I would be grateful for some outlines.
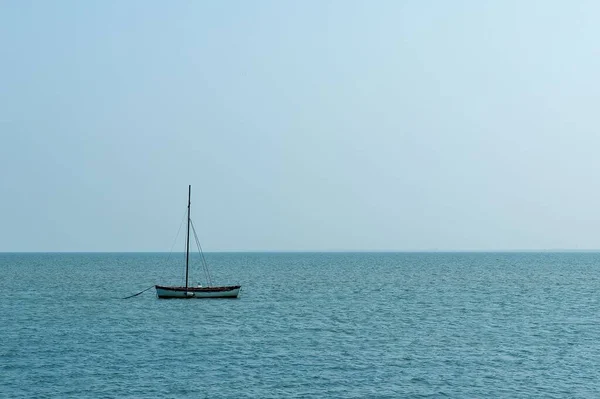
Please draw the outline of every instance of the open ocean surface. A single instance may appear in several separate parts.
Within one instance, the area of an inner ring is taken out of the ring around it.
[[[176,284],[182,283],[184,256],[148,253],[107,253],[20,254],[0,253],[0,397],[5,398],[205,398],[399,398],[422,397],[479,398],[487,397],[530,398],[600,397],[600,253],[210,253],[206,255],[216,284],[243,284],[240,299],[157,300],[154,289],[128,300],[121,299],[157,283]]]

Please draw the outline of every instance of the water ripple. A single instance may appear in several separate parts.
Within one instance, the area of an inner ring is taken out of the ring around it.
[[[285,398],[510,397],[599,397],[600,328],[597,323],[600,254],[367,254],[272,254],[207,254],[216,279],[224,283],[243,283],[242,296],[237,300],[160,301],[149,293],[127,300],[118,299],[154,284],[156,277],[180,273],[180,259],[168,260],[164,254],[0,254],[0,289],[7,294],[0,303],[0,397],[23,398],[88,397],[92,398],[187,397]]]

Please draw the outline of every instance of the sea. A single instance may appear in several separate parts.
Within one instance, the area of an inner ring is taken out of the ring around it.
[[[184,254],[155,253],[0,253],[0,398],[488,398],[600,398],[600,253],[580,252],[548,253],[430,253],[206,253],[213,283],[243,285],[239,299],[157,299],[153,288],[129,299],[122,299],[158,284],[181,284],[184,278]],[[195,284],[204,278],[194,254],[190,274]]]

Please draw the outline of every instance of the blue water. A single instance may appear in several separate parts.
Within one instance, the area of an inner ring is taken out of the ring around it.
[[[0,397],[15,398],[85,397],[90,398],[192,397],[279,398],[518,397],[527,398],[600,397],[600,253],[243,253],[206,255],[216,282],[224,284],[242,283],[242,293],[238,300],[157,300],[152,290],[131,299],[120,299],[157,283],[180,284],[182,277],[182,255],[157,254],[0,254]]]

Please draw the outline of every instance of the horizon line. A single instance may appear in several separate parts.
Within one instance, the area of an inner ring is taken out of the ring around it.
[[[600,248],[596,249],[580,249],[556,248],[554,249],[442,249],[433,249],[411,250],[407,249],[389,250],[355,250],[334,249],[330,250],[222,250],[202,251],[205,253],[545,253],[600,252]],[[178,253],[185,253],[185,251],[153,251],[149,250],[137,251],[74,251],[69,250],[65,251],[0,251],[0,254],[66,254],[70,253],[75,254],[110,254],[155,253],[159,254]],[[197,255],[197,251],[189,253]]]

